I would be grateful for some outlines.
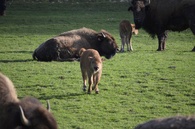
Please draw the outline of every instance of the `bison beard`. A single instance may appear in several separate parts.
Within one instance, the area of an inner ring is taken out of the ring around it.
[[[0,73],[0,129],[57,129],[57,124],[51,113],[50,114],[49,109],[45,109],[39,101],[35,98],[31,97],[27,97],[23,99],[19,100],[16,93],[14,86],[11,81],[7,77]]]
[[[63,33],[51,39],[50,39],[43,43],[36,49],[35,50],[33,54],[33,59],[37,59],[39,61],[53,61],[51,60],[58,61],[70,61],[75,60],[79,58],[79,50],[82,48],[89,49],[93,49],[97,50],[100,54],[101,56],[105,56],[108,60],[109,59],[115,55],[118,49],[118,47],[113,36],[106,31],[104,30],[97,32],[93,30],[86,28],[83,28],[79,29],[66,32]]]
[[[165,49],[166,43],[167,34],[167,30],[178,31],[182,31],[188,28],[190,28],[193,34],[195,35],[195,0],[130,0],[132,5],[128,8],[133,12],[134,17],[134,21],[137,29],[141,28],[141,27],[147,31],[153,38],[157,35],[159,44],[157,50],[160,51]]]

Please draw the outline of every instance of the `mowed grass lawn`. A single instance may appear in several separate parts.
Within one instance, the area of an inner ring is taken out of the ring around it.
[[[7,7],[7,16],[0,18],[0,71],[5,74],[12,80],[16,87],[19,98],[26,96],[33,96],[37,98],[46,106],[46,100],[50,100],[52,111],[58,123],[60,129],[74,128],[77,129],[121,129],[125,128],[132,129],[138,124],[151,119],[179,115],[190,115],[195,113],[195,53],[191,51],[195,44],[195,38],[189,30],[184,31],[179,33],[175,32],[170,32],[167,42],[167,50],[162,52],[157,52],[157,39],[152,40],[145,31],[140,30],[138,35],[132,37],[134,52],[117,53],[112,59],[103,62],[103,74],[99,85],[100,93],[98,94],[93,93],[89,95],[82,91],[82,81],[79,62],[39,62],[32,60],[32,53],[41,43],[54,36],[66,31],[83,27],[91,28],[97,31],[104,29],[110,32],[115,38],[120,48],[120,39],[118,29],[119,22],[124,19],[128,19],[132,22],[132,14],[127,11],[129,3],[117,3],[101,2],[97,3],[93,2],[85,3],[56,3],[52,4],[44,3],[13,3]]]

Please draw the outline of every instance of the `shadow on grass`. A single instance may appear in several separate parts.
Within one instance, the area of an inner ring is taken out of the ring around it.
[[[17,62],[15,63],[20,62],[30,62],[35,60],[32,59],[28,59],[24,60],[0,60],[0,63],[10,63]]]
[[[66,98],[70,98],[80,96],[86,95],[86,93],[84,92],[82,93],[71,93],[58,95],[44,96],[44,95],[38,98],[40,100],[45,100],[56,99],[60,99],[61,100]]]
[[[32,54],[34,52],[32,51],[0,51],[0,53],[4,54],[9,53],[28,53]]]

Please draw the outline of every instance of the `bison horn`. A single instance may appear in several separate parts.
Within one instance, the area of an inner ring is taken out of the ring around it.
[[[50,104],[48,99],[47,102],[47,109],[50,113],[51,108],[50,110]]]
[[[102,35],[105,39],[106,37],[106,36],[102,31]]]
[[[26,126],[30,126],[31,124],[29,120],[25,117],[24,112],[21,106],[19,106],[21,115],[21,120],[22,124]]]

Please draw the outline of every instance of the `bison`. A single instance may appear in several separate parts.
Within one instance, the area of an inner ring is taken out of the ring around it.
[[[132,33],[136,35],[138,35],[138,29],[135,28],[135,24],[131,24],[132,29]]]
[[[156,50],[160,51],[165,50],[167,34],[167,30],[178,31],[182,31],[188,28],[190,28],[193,34],[195,35],[195,0],[130,0],[131,5],[128,10],[130,10],[133,12],[134,20],[137,29],[141,28],[141,27],[147,31],[154,39],[155,35],[157,35],[158,39],[158,49]]]
[[[152,120],[145,123],[139,125],[134,128],[137,129],[195,129],[195,116],[176,116],[174,117],[159,119]]]
[[[6,4],[6,0],[1,0],[0,5],[0,16],[5,16]]]
[[[126,43],[127,47],[127,51],[133,51],[132,43],[131,40],[132,34],[132,30],[133,30],[131,25],[129,21],[127,20],[122,20],[119,25],[119,31],[121,39],[121,48],[120,52],[124,52],[124,47]]]
[[[50,39],[43,43],[34,51],[33,55],[33,59],[37,59],[39,61],[53,61],[51,60],[58,61],[65,61],[74,60],[79,58],[79,51],[81,48],[90,49],[94,49],[98,51],[101,56],[105,56],[108,60],[109,59],[115,55],[118,50],[118,47],[113,36],[106,31],[104,30],[99,31],[101,32],[97,32],[91,29],[85,28],[82,28],[78,29],[65,32],[55,37]]]
[[[86,86],[87,88],[86,83],[88,77],[89,86],[88,89],[88,93],[90,94],[92,90],[96,90],[94,91],[98,94],[99,93],[98,84],[100,80],[102,72],[102,59],[99,54],[98,51],[97,51],[93,49],[89,49],[85,50],[83,47],[80,51],[81,55],[80,61],[80,65],[83,81],[83,90],[86,91]],[[91,86],[94,85],[93,87]]]
[[[4,75],[0,73],[0,129],[57,129],[57,125],[56,121],[53,116],[49,111],[50,111],[49,107],[50,107],[48,102],[48,109],[45,109],[40,102],[36,98],[30,97],[26,97],[20,100],[17,96],[16,91],[13,84],[9,78]]]

